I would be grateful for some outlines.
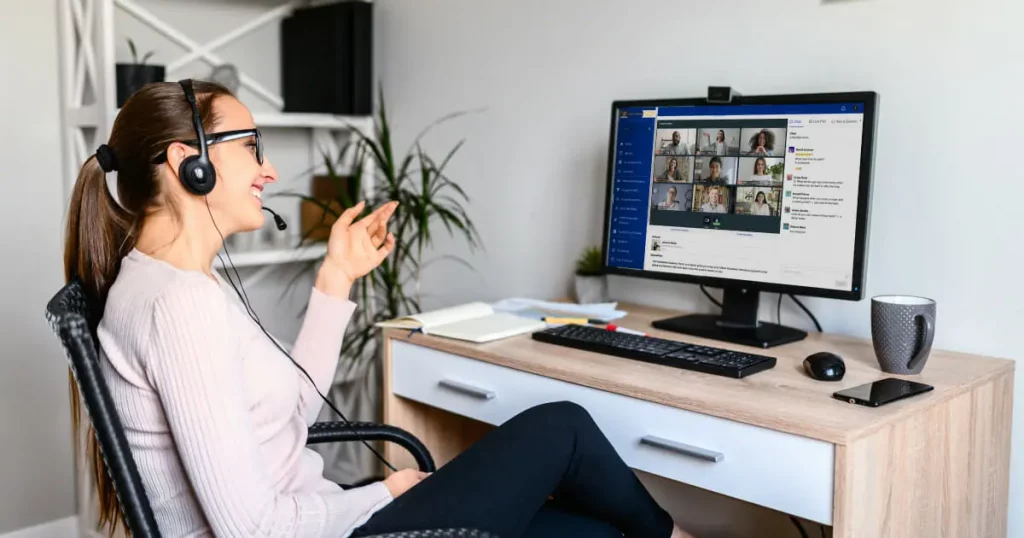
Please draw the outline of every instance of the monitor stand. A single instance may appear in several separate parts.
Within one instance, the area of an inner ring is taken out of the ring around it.
[[[777,324],[758,322],[758,313],[760,294],[758,290],[727,286],[724,290],[722,314],[718,315],[712,314],[694,314],[653,321],[652,326],[656,328],[695,336],[762,348],[768,348],[804,339],[808,335],[805,331]]]

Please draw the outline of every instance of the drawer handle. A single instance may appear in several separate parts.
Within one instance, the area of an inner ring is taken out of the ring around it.
[[[493,391],[480,388],[467,384],[446,379],[439,382],[440,386],[472,397],[484,400],[490,400],[496,398],[496,393]]]
[[[680,454],[702,460],[714,463],[720,462],[724,460],[724,454],[710,450],[679,442],[655,436],[648,435],[641,438],[640,443],[646,445],[663,449]]]

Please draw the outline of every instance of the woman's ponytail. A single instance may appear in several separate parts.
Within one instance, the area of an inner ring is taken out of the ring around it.
[[[129,237],[133,232],[134,216],[117,203],[107,185],[106,172],[94,155],[83,164],[73,190],[69,206],[64,254],[65,276],[67,283],[76,277],[81,280],[90,301],[99,311],[93,313],[98,321],[110,287],[118,273],[122,257],[135,245]]]
[[[64,254],[65,278],[67,282],[79,277],[93,309],[89,321],[94,328],[102,314],[108,291],[119,270],[121,257],[135,244],[128,240],[132,227],[132,216],[115,201],[108,188],[106,172],[94,155],[84,162],[75,184],[69,206]],[[99,527],[109,527],[111,534],[124,522],[114,487],[100,453],[95,433],[90,425],[86,437],[85,455],[97,487],[99,506]],[[80,439],[81,417],[79,405],[80,395],[73,374],[69,370],[69,388],[74,439]]]

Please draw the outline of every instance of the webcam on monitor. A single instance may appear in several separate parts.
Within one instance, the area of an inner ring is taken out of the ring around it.
[[[709,103],[722,104],[727,104],[732,102],[736,98],[742,97],[742,94],[731,87],[725,86],[708,86],[707,101]]]

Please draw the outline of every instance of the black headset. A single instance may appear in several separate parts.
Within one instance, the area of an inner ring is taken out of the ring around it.
[[[191,78],[179,81],[192,112],[192,121],[198,143],[199,155],[187,156],[181,163],[179,167],[179,177],[187,190],[192,193],[201,196],[209,194],[214,188],[216,181],[216,172],[210,160],[205,131],[203,127]]]

